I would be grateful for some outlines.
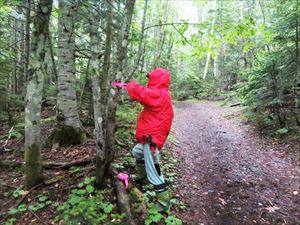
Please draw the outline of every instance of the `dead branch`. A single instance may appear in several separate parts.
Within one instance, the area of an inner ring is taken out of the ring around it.
[[[240,103],[236,103],[231,105],[230,106],[230,107],[234,107],[239,106],[242,104]]]
[[[124,148],[128,147],[126,144],[117,139],[116,140],[116,144],[121,147]]]
[[[11,137],[12,132],[14,128],[14,127],[13,125],[9,131],[8,136],[4,143],[4,144],[1,148],[1,149],[6,150],[6,145],[7,147],[8,142]]]
[[[116,125],[116,129],[123,128],[134,128],[135,124],[136,123],[117,123]]]
[[[43,221],[33,210],[29,209],[29,210],[40,223],[44,225],[49,225]]]
[[[75,161],[62,163],[50,162],[44,162],[43,164],[43,168],[48,169],[69,169],[70,167],[77,166],[83,166],[93,162],[97,159],[95,158],[88,158],[90,159],[86,159],[79,161]]]

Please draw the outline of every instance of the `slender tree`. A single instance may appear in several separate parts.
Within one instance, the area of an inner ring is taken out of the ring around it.
[[[91,59],[90,61],[91,73],[91,77],[93,97],[94,124],[95,126],[94,133],[96,141],[96,184],[99,188],[104,185],[103,180],[105,176],[105,171],[103,167],[106,157],[105,152],[104,127],[103,129],[104,120],[103,120],[101,99],[102,95],[100,81],[100,61],[99,59],[101,47],[100,46],[100,33],[98,29],[100,25],[99,4],[92,4],[89,20],[90,40]],[[107,22],[110,23],[109,19]]]
[[[202,80],[205,80],[207,76],[209,63],[210,62],[211,54],[210,52],[212,48],[213,40],[210,36],[209,41],[209,46],[207,54],[206,62],[202,78],[204,79]],[[212,11],[213,9],[212,14],[212,19],[210,35],[213,35],[214,34],[214,30],[216,15],[215,17],[216,13],[215,14],[216,6],[216,0],[213,0]]]
[[[109,78],[108,80],[110,68],[111,54],[111,48],[113,36],[112,35],[112,26],[113,10],[111,5],[113,1],[106,0],[105,2],[107,6],[107,10],[106,27],[105,32],[106,36],[105,43],[104,60],[103,62],[102,81],[101,87],[102,89],[102,99],[101,101],[104,106],[107,106],[108,96]],[[105,112],[105,108],[103,106],[103,113]]]
[[[49,23],[52,7],[52,0],[40,0],[37,5],[36,10],[36,14],[34,18],[32,37],[29,71],[29,82],[27,88],[25,118],[25,151],[26,181],[27,187],[31,187],[39,183],[43,180],[41,158],[40,124],[41,114],[41,106],[44,77],[46,69],[45,57],[49,27]]]
[[[106,115],[106,126],[105,142],[106,140],[105,149],[105,162],[101,165],[102,169],[106,173],[114,157],[115,149],[115,129],[117,104],[119,97],[119,89],[110,89],[110,95],[108,103],[108,107]],[[124,76],[123,73],[125,65],[128,44],[128,40],[130,29],[131,21],[135,4],[135,0],[126,0],[125,11],[119,38],[117,46],[117,52],[116,67],[114,73],[115,80],[121,81]],[[100,183],[104,183],[104,176],[101,180],[97,181]]]

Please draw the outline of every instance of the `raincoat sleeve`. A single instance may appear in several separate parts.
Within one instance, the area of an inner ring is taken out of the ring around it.
[[[129,95],[132,99],[141,103],[142,105],[150,107],[157,107],[161,105],[161,93],[157,90],[150,89],[139,84],[135,81],[130,81],[127,86],[127,90]]]

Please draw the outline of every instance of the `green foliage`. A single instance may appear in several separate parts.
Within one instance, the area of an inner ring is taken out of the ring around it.
[[[13,192],[13,196],[16,198],[24,194],[25,191],[23,190],[19,187]]]
[[[46,195],[42,194],[39,195],[38,195],[35,203],[25,204],[20,204],[17,208],[11,207],[8,211],[8,215],[13,217],[11,218],[9,218],[5,224],[6,225],[15,224],[13,223],[17,220],[15,218],[13,218],[19,214],[29,211],[31,211],[35,212],[44,208],[52,204],[52,201],[48,199],[48,198]],[[13,196],[16,198],[17,198],[27,193],[19,187],[13,192]]]
[[[44,102],[48,105],[52,106],[56,105],[56,101],[58,92],[58,86],[57,88],[56,84],[52,84],[46,87],[45,88],[45,95],[44,95],[45,97]]]
[[[150,204],[148,210],[147,217],[144,222],[145,225],[149,225],[154,223],[155,224],[162,220],[163,219],[163,215],[157,211],[156,206],[155,208],[155,204]]]
[[[16,220],[16,218],[10,218],[9,220],[5,222],[5,225],[14,225],[14,224]]]
[[[169,215],[166,219],[165,221],[166,225],[181,225],[183,224],[181,220],[172,215]]]
[[[145,217],[144,223],[145,225],[156,224],[163,220],[165,225],[181,225],[183,224],[182,221],[175,216],[170,213],[170,211],[167,212],[167,217],[166,217],[161,213],[157,211],[155,204],[151,203],[150,205],[149,203],[146,219]]]
[[[215,82],[208,81],[204,81],[198,76],[190,75],[186,77],[181,77],[176,80],[176,83],[173,84],[171,88],[173,95],[174,98],[178,100],[198,99],[202,99],[203,97],[210,96],[214,96],[218,95],[217,90],[217,86],[213,83]]]
[[[277,130],[276,129],[276,134],[279,138],[283,138],[288,132],[289,130],[285,128],[281,128]]]
[[[79,183],[77,189],[72,189],[67,201],[62,204],[57,206],[58,213],[60,214],[56,217],[56,221],[60,221],[60,223],[67,224],[76,224],[80,223],[91,224],[105,224],[114,221],[112,224],[120,224],[122,216],[117,214],[113,214],[114,205],[105,200],[106,191],[96,191],[92,185],[95,180],[95,177],[86,177],[83,182]]]

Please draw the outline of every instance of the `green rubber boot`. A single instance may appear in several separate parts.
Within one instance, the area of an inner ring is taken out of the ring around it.
[[[156,210],[157,208],[158,212],[165,212],[169,209],[170,205],[171,195],[168,189],[167,190],[160,192],[156,192],[156,195],[158,202],[156,205]]]
[[[146,181],[147,177],[146,171],[145,170],[145,166],[142,164],[138,164],[137,163],[136,168],[138,179],[139,181],[144,182]]]

